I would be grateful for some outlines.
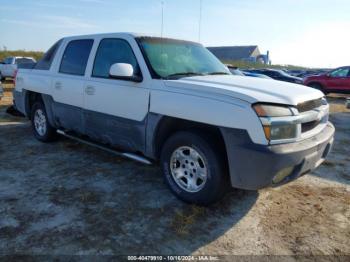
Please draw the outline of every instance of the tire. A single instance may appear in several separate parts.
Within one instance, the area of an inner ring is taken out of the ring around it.
[[[165,181],[173,193],[180,199],[186,202],[199,205],[209,205],[220,200],[228,190],[230,185],[227,173],[226,161],[220,157],[222,155],[220,150],[215,148],[215,146],[209,143],[210,140],[191,132],[178,132],[172,136],[167,140],[162,148],[160,161]],[[176,178],[177,176],[182,178]]]
[[[308,85],[309,87],[319,90],[325,94],[326,95],[327,93],[324,89],[322,85],[318,83],[312,83]]]
[[[31,113],[31,120],[33,133],[36,139],[37,139],[42,142],[51,142],[55,140],[56,140],[57,136],[56,129],[51,126],[49,122],[44,104],[40,101],[41,102],[35,102],[35,103],[32,108]]]

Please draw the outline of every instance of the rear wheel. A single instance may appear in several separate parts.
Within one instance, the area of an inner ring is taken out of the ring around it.
[[[36,102],[33,106],[32,108],[31,115],[32,128],[34,136],[40,141],[45,142],[50,142],[55,140],[57,136],[55,128],[52,127],[49,122],[47,116],[44,104],[41,102]]]
[[[178,132],[167,140],[162,148],[161,157],[162,168],[166,183],[177,197],[186,202],[202,205],[208,205],[221,199],[229,188],[229,182],[226,170],[226,164],[222,157],[219,150],[207,140],[200,136],[191,132]]]

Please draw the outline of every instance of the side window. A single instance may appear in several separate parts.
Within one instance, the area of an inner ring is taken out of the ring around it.
[[[331,76],[334,77],[347,77],[349,72],[349,68],[342,68],[338,69],[330,73]]]
[[[140,70],[135,56],[132,49],[126,40],[118,39],[103,39],[100,43],[96,55],[92,75],[94,77],[109,78],[109,71],[111,66],[116,63],[125,63],[130,64],[133,66],[135,74],[136,75],[140,74]]]
[[[264,74],[271,77],[277,77],[278,76],[275,72],[271,71],[264,71],[263,74]]]
[[[91,49],[93,44],[93,40],[89,39],[82,40],[74,40],[69,43],[66,48],[62,58],[60,67],[59,72],[62,73],[76,75],[84,75]]]
[[[61,39],[52,46],[37,63],[34,69],[41,70],[50,70],[50,68],[56,53],[62,42],[62,39]]]

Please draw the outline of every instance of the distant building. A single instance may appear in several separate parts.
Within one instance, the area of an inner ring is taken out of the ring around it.
[[[269,56],[269,51],[267,51],[267,54],[261,54],[259,50],[258,46],[254,45],[255,46],[235,46],[213,47],[208,47],[209,50],[218,58],[222,61],[238,61],[240,60],[250,62],[257,62],[267,64],[271,64],[271,62]]]

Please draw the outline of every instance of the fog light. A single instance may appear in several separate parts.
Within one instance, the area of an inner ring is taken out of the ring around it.
[[[274,176],[273,180],[272,180],[274,184],[277,184],[284,180],[285,178],[291,174],[294,168],[295,167],[288,167],[286,168],[285,168],[280,171]]]

